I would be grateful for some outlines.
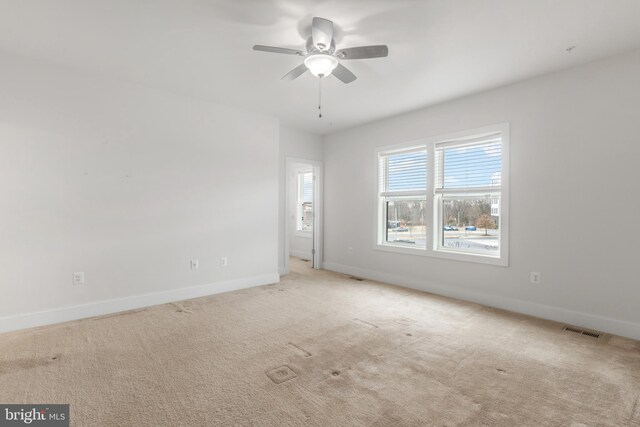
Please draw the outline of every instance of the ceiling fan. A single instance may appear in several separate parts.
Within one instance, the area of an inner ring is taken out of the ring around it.
[[[354,81],[357,77],[348,69],[339,62],[343,60],[364,59],[388,56],[388,47],[384,45],[379,45],[355,47],[336,50],[336,45],[333,37],[334,31],[333,22],[324,18],[314,17],[312,22],[311,37],[307,40],[305,50],[299,50],[277,47],[258,45],[253,46],[253,50],[266,52],[295,55],[304,57],[303,63],[282,77],[283,80],[293,80],[302,75],[308,70],[315,76],[321,78],[332,74],[346,84]]]

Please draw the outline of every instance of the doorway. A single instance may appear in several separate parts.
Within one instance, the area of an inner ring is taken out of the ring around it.
[[[289,258],[291,256],[306,260],[311,268],[321,269],[322,249],[322,162],[287,157],[286,162],[286,199],[284,260],[285,274],[289,272],[290,267]]]

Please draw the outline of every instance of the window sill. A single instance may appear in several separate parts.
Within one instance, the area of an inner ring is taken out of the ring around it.
[[[432,251],[431,256],[443,259],[458,261],[475,263],[491,265],[508,267],[508,259],[505,257],[500,257],[461,252],[451,251],[440,249]]]
[[[476,263],[481,264],[508,267],[508,259],[505,257],[495,257],[483,255],[443,250],[444,249],[434,250],[428,250],[425,248],[415,248],[397,245],[387,244],[379,244],[374,245],[374,250],[419,256],[424,256],[455,261]]]
[[[312,237],[312,231],[302,231],[296,230],[295,232],[295,236],[298,237],[311,239]]]

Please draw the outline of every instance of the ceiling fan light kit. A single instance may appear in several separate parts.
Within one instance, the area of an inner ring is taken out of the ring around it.
[[[320,78],[331,74],[338,64],[338,61],[335,56],[329,54],[323,53],[318,53],[307,56],[304,60],[304,64],[311,73],[315,76]]]
[[[295,55],[304,57],[303,63],[298,66],[282,77],[283,80],[294,80],[309,70],[314,77],[322,78],[332,74],[341,81],[346,84],[353,82],[357,78],[350,70],[340,63],[340,60],[347,60],[377,58],[388,56],[388,47],[385,45],[363,46],[337,50],[333,36],[334,31],[333,22],[324,18],[314,17],[312,22],[311,35],[307,42],[304,50],[258,45],[253,46],[254,50],[273,53]]]

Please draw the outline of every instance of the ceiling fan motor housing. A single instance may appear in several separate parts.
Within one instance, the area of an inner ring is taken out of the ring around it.
[[[320,50],[314,43],[312,37],[309,37],[306,42],[306,46],[307,54],[319,53],[323,53],[334,54],[336,46],[335,44],[335,40],[333,38],[329,47],[323,50]]]

